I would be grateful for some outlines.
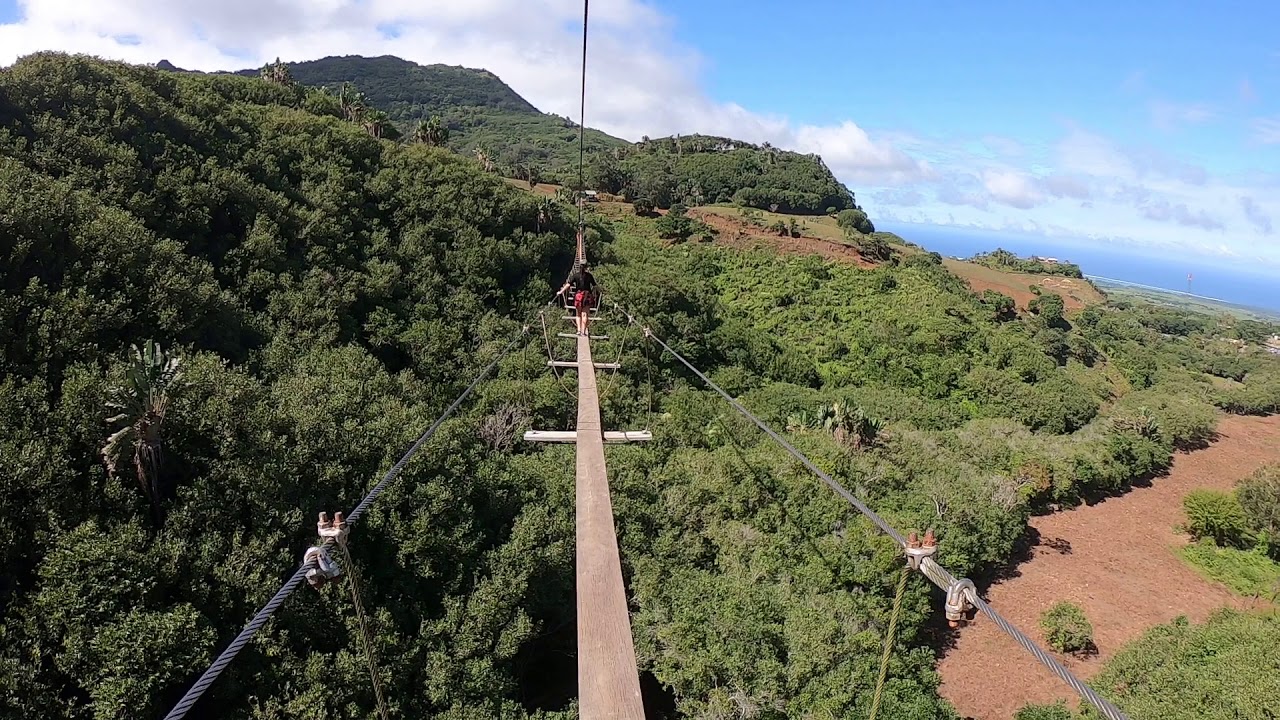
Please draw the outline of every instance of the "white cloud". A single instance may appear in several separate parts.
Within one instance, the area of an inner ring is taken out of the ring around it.
[[[1193,103],[1185,104],[1159,100],[1151,102],[1149,108],[1153,123],[1157,128],[1167,131],[1175,130],[1182,125],[1199,125],[1218,116],[1217,110],[1208,104],[1202,103]]]
[[[1252,121],[1253,136],[1256,141],[1263,144],[1280,144],[1280,116],[1267,118],[1257,118]]]
[[[1043,200],[1043,196],[1033,180],[1025,174],[1017,171],[1004,169],[991,169],[984,172],[983,179],[983,184],[988,193],[997,201],[1016,208],[1027,209],[1040,204]]]

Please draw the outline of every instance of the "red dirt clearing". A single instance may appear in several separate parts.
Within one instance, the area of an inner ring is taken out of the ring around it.
[[[780,236],[719,214],[699,209],[691,209],[688,215],[701,221],[720,231],[715,243],[742,249],[766,247],[785,254],[818,254],[825,259],[853,263],[862,267],[875,267],[875,263],[865,260],[854,247],[814,237],[802,236],[797,238]]]
[[[1090,658],[1058,657],[1073,673],[1087,681],[1123,646],[1151,627],[1184,615],[1200,623],[1214,610],[1224,606],[1253,607],[1256,603],[1236,596],[1220,585],[1206,581],[1173,552],[1187,541],[1172,528],[1182,521],[1181,500],[1189,491],[1199,488],[1231,489],[1236,481],[1268,462],[1280,461],[1280,415],[1267,418],[1224,416],[1218,425],[1220,439],[1206,450],[1177,454],[1169,476],[1153,480],[1153,485],[1102,502],[1032,519],[1031,524],[1041,535],[1030,559],[1017,566],[1017,576],[992,585],[985,597],[995,609],[1044,646],[1038,623],[1041,613],[1062,599],[1080,604],[1093,625],[1099,655]],[[1027,703],[1049,703],[1061,698],[1076,706],[1074,692],[987,619],[981,617],[958,633],[955,647],[948,650],[937,667],[942,677],[941,693],[964,717],[976,720],[1011,720],[1017,710]]]

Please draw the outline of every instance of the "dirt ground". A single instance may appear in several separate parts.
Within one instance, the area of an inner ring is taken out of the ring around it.
[[[1098,655],[1089,658],[1059,657],[1074,674],[1086,680],[1094,676],[1116,651],[1154,625],[1166,623],[1182,614],[1199,623],[1220,606],[1251,607],[1253,602],[1234,596],[1225,588],[1202,578],[1173,552],[1187,541],[1173,527],[1182,521],[1181,500],[1189,491],[1199,488],[1230,489],[1240,479],[1267,462],[1280,461],[1280,415],[1267,418],[1226,416],[1219,424],[1220,439],[1207,449],[1177,455],[1169,475],[1100,503],[1031,519],[1037,538],[1030,557],[1011,571],[1011,577],[991,586],[985,597],[994,608],[1029,635],[1043,641],[1037,622],[1042,612],[1061,599],[1079,603],[1094,626]],[[1026,703],[1050,703],[1061,697],[1076,707],[1073,691],[989,621],[980,617],[960,631],[940,662],[941,692],[964,717],[976,720],[1009,720]]]
[[[1011,297],[1019,309],[1026,310],[1028,305],[1036,296],[1029,290],[1032,284],[1038,284],[1047,291],[1059,294],[1063,298],[1065,310],[1075,310],[1104,301],[1103,297],[1083,280],[1056,276],[1042,276],[1003,272],[980,265],[947,258],[943,263],[951,272],[965,280],[974,291],[980,294],[987,289],[995,290]]]
[[[817,254],[826,259],[853,263],[863,267],[874,267],[875,263],[863,258],[855,248],[839,243],[810,236],[792,237],[783,237],[719,214],[699,209],[692,209],[688,214],[708,224],[720,232],[715,243],[737,248],[767,247],[786,254]]]

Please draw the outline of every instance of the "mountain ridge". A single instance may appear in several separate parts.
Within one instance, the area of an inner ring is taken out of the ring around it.
[[[347,83],[357,88],[370,105],[379,109],[403,132],[434,116],[450,131],[443,144],[458,153],[473,156],[509,177],[574,185],[578,178],[579,127],[571,118],[543,112],[489,70],[442,64],[423,65],[395,56],[333,55],[311,61],[280,63],[296,83],[337,92]],[[676,135],[632,142],[589,127],[583,132],[589,186],[661,207],[735,201],[755,208],[818,215],[858,207],[852,191],[835,177],[818,154],[797,152],[708,134]],[[244,69],[211,74],[258,76],[262,69]],[[155,68],[188,73],[163,59]]]

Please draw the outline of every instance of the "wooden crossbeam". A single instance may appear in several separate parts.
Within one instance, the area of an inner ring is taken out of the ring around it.
[[[574,368],[578,368],[580,364],[576,361],[560,361],[548,360],[548,367]],[[601,363],[594,363],[595,369],[620,369],[620,363],[612,363],[605,362]]]
[[[558,337],[563,338],[573,338],[580,337],[575,333],[557,333]],[[606,340],[610,339],[608,335],[590,335],[590,339],[595,340]]]
[[[575,443],[578,439],[577,432],[572,430],[566,431],[531,430],[524,432],[524,440],[530,442]],[[605,431],[601,433],[604,444],[620,444],[630,442],[646,442],[652,440],[652,431]]]

